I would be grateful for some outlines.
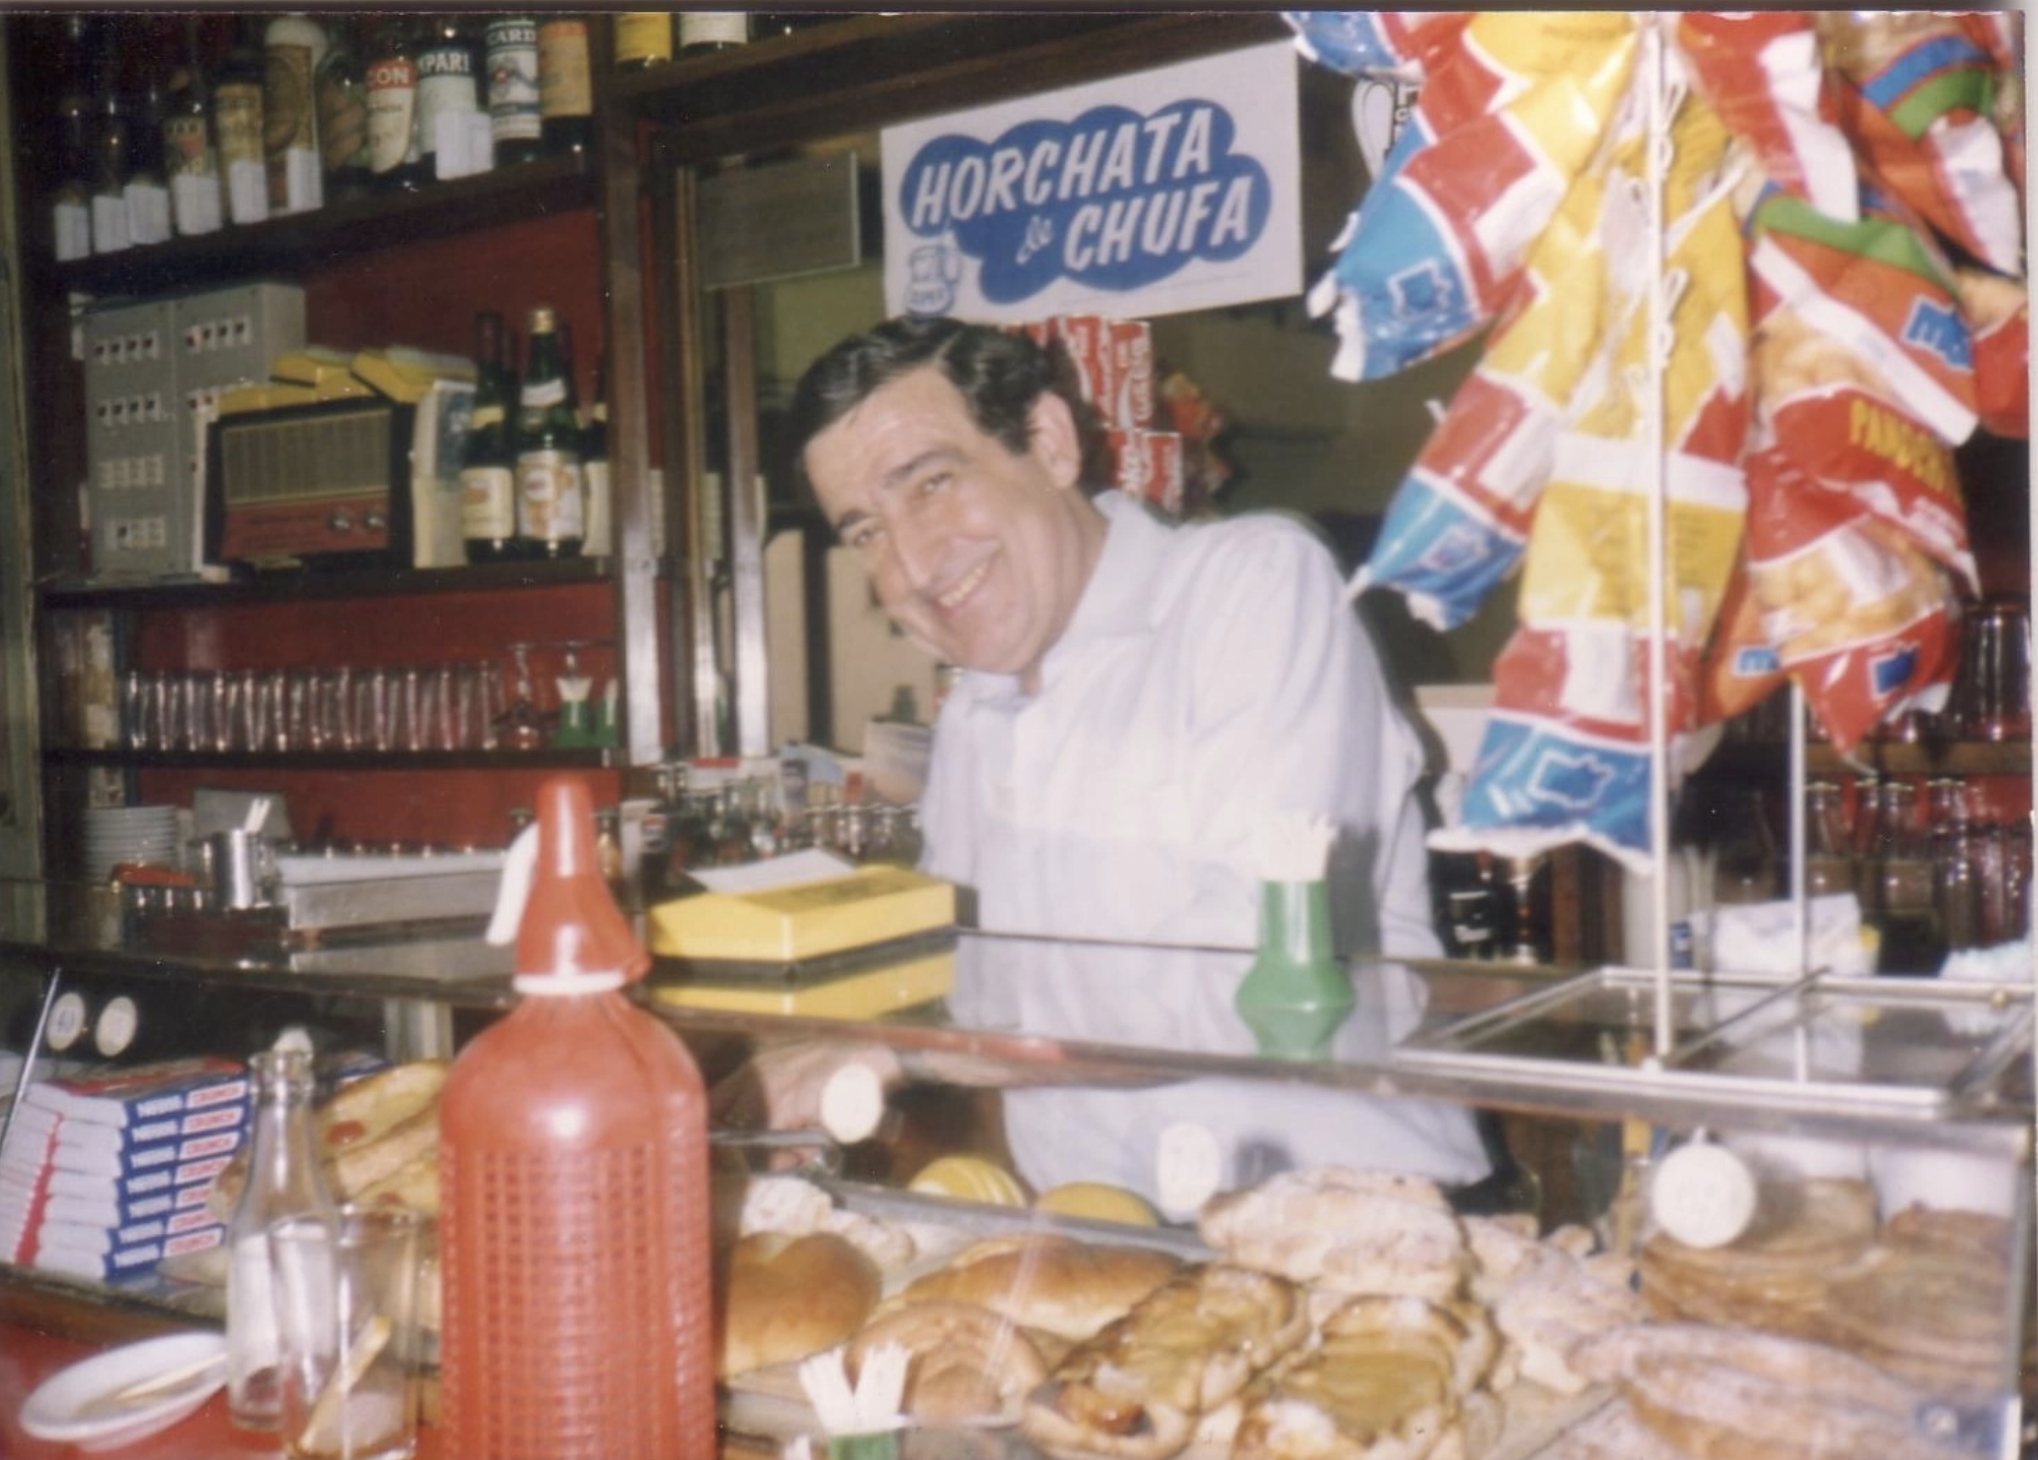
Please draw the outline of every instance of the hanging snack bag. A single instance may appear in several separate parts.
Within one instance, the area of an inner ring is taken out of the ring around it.
[[[1957,269],[1956,284],[1961,307],[1972,336],[1976,395],[1981,424],[1992,434],[2009,439],[2030,438],[2028,296],[2026,284],[1975,268]]]
[[[1311,314],[1335,317],[1341,342],[1331,373],[1345,380],[1381,378],[1450,349],[1489,324],[1514,297],[1528,251],[1545,229],[1577,173],[1594,157],[1631,72],[1636,45],[1635,20],[1624,13],[1523,14],[1491,11],[1475,17],[1425,64],[1422,94],[1380,177],[1347,225],[1333,269],[1309,292]]]
[[[1857,141],[1867,170],[1943,236],[1997,272],[2019,276],[2023,269],[2022,207],[1995,121],[1996,93],[2001,74],[1984,18],[1918,11],[1829,11],[1818,16],[1842,125]]]
[[[1297,49],[1313,63],[1347,76],[1396,75],[1419,80],[1430,62],[1471,20],[1470,12],[1432,11],[1288,11],[1283,16],[1296,35]]]
[[[1906,532],[1869,513],[1852,494],[1827,488],[1807,476],[1788,453],[1773,448],[1749,458],[1748,560],[1751,585],[1762,611],[1764,633],[1837,748],[1847,753],[1882,720],[1913,708],[1934,712],[1944,705],[1958,653],[1958,602],[1944,573]]]
[[[1377,585],[1401,591],[1415,617],[1443,631],[1466,622],[1491,590],[1515,570],[1527,541],[1537,503],[1550,474],[1555,444],[1586,374],[1617,346],[1622,331],[1602,317],[1609,288],[1601,225],[1609,176],[1640,164],[1641,129],[1629,124],[1607,167],[1588,168],[1574,179],[1561,206],[1527,257],[1521,311],[1494,326],[1479,364],[1464,381],[1392,499],[1372,554],[1351,585],[1354,595]]]
[[[1715,622],[1714,635],[1701,660],[1698,688],[1697,724],[1703,725],[1726,721],[1748,712],[1779,688],[1785,677],[1779,656],[1767,633],[1745,559],[1745,539],[1743,555],[1737,562]]]
[[[1972,586],[1975,573],[1951,448],[1971,433],[1977,421],[1973,346],[1946,263],[1903,214],[1873,189],[1865,189],[1863,216],[1856,225],[1838,225],[1777,188],[1761,188],[1748,215],[1752,273],[1760,281],[1755,356],[1758,420],[1764,434],[1797,468],[1823,485],[1850,492],[1862,506],[1903,531]]]
[[[1620,348],[1587,372],[1571,402],[1575,417],[1556,438],[1549,480],[1537,507],[1525,559],[1518,628],[1496,666],[1495,709],[1467,792],[1462,829],[1435,844],[1516,853],[1582,840],[1636,867],[1646,866],[1649,844],[1649,443],[1641,426],[1651,408],[1662,410],[1666,564],[1663,713],[1672,745],[1696,721],[1699,666],[1739,552],[1746,500],[1739,460],[1747,432],[1746,303],[1732,202],[1719,183],[1728,138],[1716,114],[1696,95],[1678,113],[1666,189],[1666,276],[1671,344],[1655,401],[1647,364],[1651,323],[1637,231],[1644,221],[1633,172],[1617,171],[1608,183],[1600,224],[1609,270],[1601,312]]]
[[[1676,37],[1697,85],[1730,130],[1750,147],[1769,178],[1819,211],[1842,222],[1859,216],[1854,161],[1849,140],[1836,125],[1814,16],[1803,11],[1746,11],[1729,13],[1689,12],[1678,17]]]

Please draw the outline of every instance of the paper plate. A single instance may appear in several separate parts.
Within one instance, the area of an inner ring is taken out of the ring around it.
[[[123,1447],[180,1421],[204,1404],[225,1382],[226,1341],[221,1333],[197,1332],[170,1335],[127,1345],[78,1362],[49,1377],[30,1396],[19,1414],[20,1427],[31,1436],[95,1451]],[[217,1364],[160,1393],[125,1405],[106,1403],[112,1395],[153,1377],[187,1369],[215,1357]]]

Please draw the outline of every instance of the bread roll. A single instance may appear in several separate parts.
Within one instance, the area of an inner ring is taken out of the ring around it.
[[[982,1306],[1028,1329],[1038,1329],[1075,1341],[1089,1338],[1163,1284],[1181,1265],[1175,1256],[1151,1249],[1087,1244],[1061,1235],[1040,1234],[990,1238],[962,1249],[948,1265],[913,1282],[902,1294],[909,1304],[939,1299]]]
[[[851,1342],[847,1362],[853,1379],[870,1352],[887,1342],[901,1344],[909,1355],[904,1406],[908,1414],[922,1421],[975,1424],[1016,1423],[1021,1400],[1048,1375],[1046,1364],[1035,1346],[1017,1326],[984,1308],[956,1302],[934,1301],[907,1305],[873,1319]]]
[[[802,1358],[843,1342],[860,1327],[879,1299],[880,1278],[875,1265],[847,1240],[825,1232],[795,1237],[759,1232],[737,1241],[728,1261],[719,1372],[725,1377]]]

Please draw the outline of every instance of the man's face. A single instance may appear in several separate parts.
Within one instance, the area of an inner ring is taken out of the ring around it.
[[[803,460],[824,512],[844,543],[858,549],[882,603],[905,633],[944,661],[982,671],[1017,675],[1033,689],[1042,657],[1064,631],[1084,588],[1101,540],[1101,517],[1077,488],[1080,460],[1075,431],[1065,403],[1049,395],[1035,405],[1029,449],[1019,456],[975,425],[962,394],[932,365],[887,383],[809,442]]]

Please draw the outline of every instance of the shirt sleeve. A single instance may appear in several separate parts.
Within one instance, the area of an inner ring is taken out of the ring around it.
[[[1285,812],[1328,815],[1340,832],[1329,873],[1338,944],[1348,952],[1420,956],[1435,954],[1421,815],[1413,793],[1422,765],[1419,743],[1393,706],[1378,660],[1327,549],[1302,527],[1279,519],[1234,525],[1200,563],[1179,606],[1196,645],[1189,700],[1194,836],[1214,885],[1204,890],[1213,897],[1256,898],[1258,830],[1267,817]]]

